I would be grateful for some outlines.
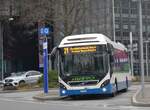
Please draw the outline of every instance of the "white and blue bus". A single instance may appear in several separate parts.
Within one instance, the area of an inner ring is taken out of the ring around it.
[[[61,42],[57,48],[58,52],[58,65],[57,63],[59,76],[60,90],[60,95],[63,96],[74,96],[78,95],[97,94],[110,94],[115,95],[116,92],[122,90],[127,90],[129,86],[129,82],[131,81],[130,74],[130,70],[129,61],[128,57],[127,50],[123,44],[114,42],[109,39],[109,38],[102,34],[83,34],[79,35],[74,35],[65,37]]]

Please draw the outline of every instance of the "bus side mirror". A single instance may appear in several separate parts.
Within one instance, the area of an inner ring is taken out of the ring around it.
[[[113,48],[111,44],[108,43],[107,46],[107,50],[110,55],[112,55]]]
[[[54,47],[50,54],[50,56],[51,58],[56,56],[56,55],[58,48],[59,47]]]

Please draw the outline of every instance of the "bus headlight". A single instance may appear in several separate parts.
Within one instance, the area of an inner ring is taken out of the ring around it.
[[[110,80],[108,79],[106,80],[101,84],[101,88],[102,88],[109,84],[110,82]]]
[[[108,90],[104,87],[103,89],[102,87],[102,91],[105,92]]]
[[[62,94],[66,94],[66,90],[62,90]]]

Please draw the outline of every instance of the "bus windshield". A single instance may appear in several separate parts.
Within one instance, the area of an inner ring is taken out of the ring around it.
[[[107,73],[108,71],[108,55],[106,50],[106,45],[102,45],[98,46],[92,46],[76,47],[62,48],[61,51],[61,73],[68,76],[73,75],[83,75],[87,74],[91,75],[92,74],[103,75]]]

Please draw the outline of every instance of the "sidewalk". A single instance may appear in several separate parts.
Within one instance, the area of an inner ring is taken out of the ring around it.
[[[59,96],[59,90],[57,89],[53,89],[55,90],[49,90],[49,92],[47,94],[42,92],[32,97],[35,99],[43,101],[48,100],[58,100],[64,97]]]
[[[145,86],[143,91],[143,95],[142,92],[141,88],[139,88],[139,89],[132,97],[132,104],[136,106],[150,107],[150,86]]]

